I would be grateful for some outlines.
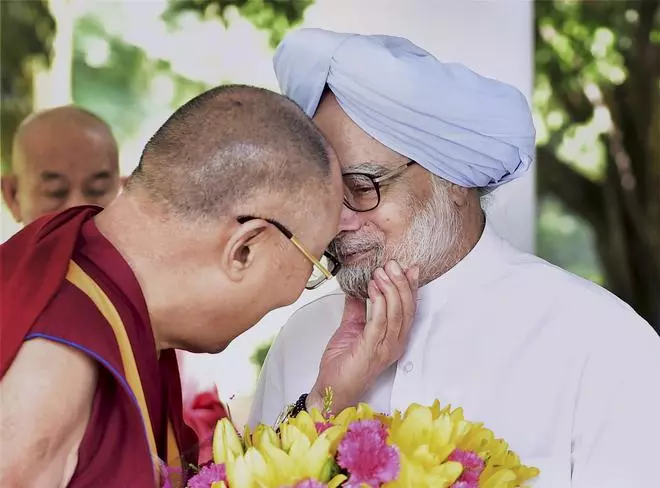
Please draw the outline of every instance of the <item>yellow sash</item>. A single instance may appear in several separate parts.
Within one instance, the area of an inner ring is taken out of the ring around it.
[[[70,261],[69,267],[66,279],[78,288],[89,297],[110,325],[114,333],[120,352],[126,379],[138,403],[144,425],[146,430],[149,447],[156,472],[158,475],[159,463],[158,452],[141,380],[129,338],[122,320],[113,303],[95,281],[90,277],[74,262]],[[170,420],[168,420],[167,445],[167,463],[170,468],[181,469],[181,459],[173,428]]]

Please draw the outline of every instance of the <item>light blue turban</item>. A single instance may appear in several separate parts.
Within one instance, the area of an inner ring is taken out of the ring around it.
[[[535,155],[535,131],[529,107],[522,93],[510,85],[479,75],[460,64],[441,62],[429,53],[403,38],[380,35],[343,34],[317,29],[301,29],[288,35],[276,50],[274,67],[282,93],[292,99],[310,116],[314,115],[327,83],[343,110],[361,129],[392,150],[413,160],[438,176],[464,187],[493,188],[519,177],[530,167]]]

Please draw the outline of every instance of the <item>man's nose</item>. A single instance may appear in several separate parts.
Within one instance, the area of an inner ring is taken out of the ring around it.
[[[339,233],[346,231],[355,231],[359,229],[361,225],[360,219],[358,213],[350,209],[344,205],[342,209],[339,226]]]
[[[81,192],[77,192],[73,191],[69,196],[65,204],[65,208],[70,208],[78,206],[87,205],[91,203],[85,197]]]

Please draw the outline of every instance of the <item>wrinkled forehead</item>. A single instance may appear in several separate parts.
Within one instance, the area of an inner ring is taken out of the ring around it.
[[[380,142],[366,132],[344,112],[334,96],[331,94],[324,97],[313,118],[314,121],[337,153],[341,167],[344,172],[349,170],[364,169],[368,166],[376,166],[386,169],[393,169],[408,161],[408,159]]]

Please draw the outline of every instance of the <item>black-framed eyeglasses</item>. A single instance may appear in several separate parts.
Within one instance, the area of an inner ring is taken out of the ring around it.
[[[377,177],[369,173],[357,172],[347,172],[342,174],[344,189],[344,204],[350,209],[356,212],[366,212],[375,209],[379,205],[381,198],[380,186],[382,182],[398,176],[408,168],[416,163],[412,160],[383,175]]]
[[[252,220],[263,220],[269,223],[279,230],[313,265],[313,270],[305,287],[306,289],[311,290],[316,288],[326,281],[331,279],[336,275],[340,268],[340,264],[337,258],[333,256],[327,249],[323,254],[320,259],[316,259],[300,242],[293,233],[280,223],[273,219],[248,216],[241,216],[237,218],[238,222],[242,224]]]

